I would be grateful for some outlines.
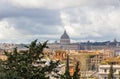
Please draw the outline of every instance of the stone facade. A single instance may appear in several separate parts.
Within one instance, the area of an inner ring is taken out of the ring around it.
[[[50,43],[48,44],[49,48],[55,50],[53,49],[58,49],[71,50],[80,50],[80,44],[78,43],[72,43],[70,42],[70,38],[65,30],[64,33],[62,35],[60,39],[60,43],[54,42],[56,43]]]

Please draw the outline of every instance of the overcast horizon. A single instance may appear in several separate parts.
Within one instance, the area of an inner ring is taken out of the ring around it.
[[[47,40],[52,41],[56,40],[59,41],[60,37],[63,33],[65,29],[73,42],[78,42],[91,40],[89,41],[112,41],[115,37],[119,42],[120,40],[120,0],[0,0],[0,43],[6,42],[9,43],[28,43],[36,39],[40,41],[45,41]]]

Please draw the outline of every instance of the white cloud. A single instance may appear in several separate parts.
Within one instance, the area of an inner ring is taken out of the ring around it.
[[[119,28],[120,30],[120,19],[119,21],[120,15],[120,1],[118,0],[1,0],[0,7],[1,7],[0,10],[0,39],[5,39],[5,40],[9,38],[10,39],[20,40],[25,39],[26,41],[29,39],[37,38],[52,39],[59,39],[60,32],[62,35],[62,31],[64,30],[64,27],[70,35],[71,38],[75,38],[75,40],[99,40],[97,39],[103,40],[105,39],[110,40],[115,37],[117,37],[119,38],[120,33]],[[57,35],[58,34],[57,38],[55,35]],[[61,23],[62,21],[62,25]]]
[[[19,36],[20,35],[14,27],[14,26],[9,24],[6,20],[2,20],[4,21],[0,21],[0,39],[17,39]]]
[[[32,41],[32,40],[39,39],[40,41],[51,40],[58,38],[59,38],[60,34],[59,36],[59,32],[63,31],[63,29],[61,29],[61,26],[59,26],[56,28],[57,27],[52,25],[52,27],[55,27],[53,28],[49,28],[50,26],[40,25],[42,24],[37,22],[30,20],[32,19],[20,18],[7,18],[5,19],[0,21],[0,41],[2,42],[6,42],[21,43],[28,43]],[[15,20],[18,19],[20,20]],[[57,30],[57,34],[56,32]]]
[[[98,7],[109,5],[119,5],[120,1],[119,3],[119,0],[9,0],[11,1],[7,0],[9,2],[18,7],[29,8],[40,8],[55,9],[61,9],[71,7],[86,6],[100,6]]]
[[[107,7],[108,8],[99,9],[88,7],[83,7],[81,8],[69,9],[65,11],[66,10],[62,11],[61,12],[61,16],[65,15],[63,19],[62,17],[63,23],[68,31],[68,33],[72,36],[70,37],[78,38],[76,37],[81,38],[90,38],[88,39],[96,38],[107,39],[107,37],[114,38],[114,37],[118,37],[120,34],[120,30],[119,32],[120,26],[120,19],[119,21],[120,16],[120,12],[119,8]],[[71,20],[73,20],[74,19],[73,23]]]
[[[71,0],[13,0],[9,2],[13,3],[12,4],[18,7],[29,8],[41,8],[54,9],[59,9],[69,7],[76,6],[82,3],[78,3],[80,2],[84,2],[80,0],[73,0],[75,1]]]

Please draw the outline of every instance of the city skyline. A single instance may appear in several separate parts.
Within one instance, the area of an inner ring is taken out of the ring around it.
[[[40,41],[51,40],[49,41],[59,40],[61,35],[64,32],[65,28],[70,37],[72,41],[74,41],[78,42],[91,40],[92,41],[110,41],[114,39],[115,37],[119,42],[120,40],[120,19],[119,21],[120,15],[120,1],[118,0],[103,0],[105,1],[97,0],[90,0],[92,1],[86,0],[59,0],[32,0],[10,0],[12,1],[6,0],[0,0],[0,27],[0,42],[21,43],[26,43],[30,42],[35,39],[39,39]]]

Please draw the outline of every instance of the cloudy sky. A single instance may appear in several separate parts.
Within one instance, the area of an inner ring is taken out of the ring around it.
[[[101,41],[112,40],[115,38],[120,41],[120,0],[0,0],[0,42],[20,43],[27,43],[35,39],[39,39],[41,41],[48,40],[52,41],[55,40],[59,40],[60,37],[64,30],[65,28],[68,33],[73,41],[84,41],[88,40],[95,41]]]

